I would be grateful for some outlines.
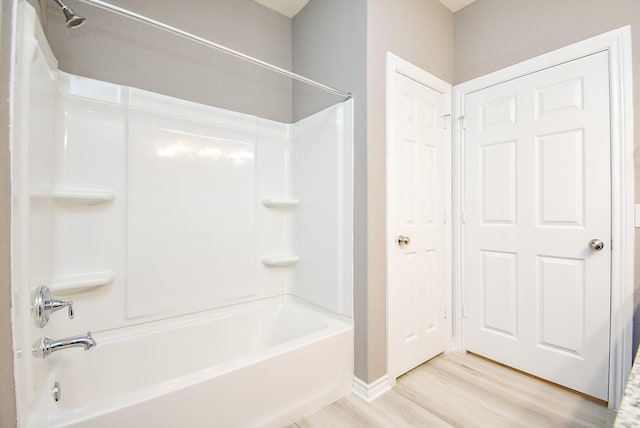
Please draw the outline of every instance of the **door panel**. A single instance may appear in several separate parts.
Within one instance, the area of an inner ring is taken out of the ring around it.
[[[482,262],[482,293],[485,297],[483,301],[484,305],[482,309],[483,316],[482,323],[483,328],[504,335],[515,337],[517,333],[517,287],[517,255],[513,253],[481,250]]]
[[[464,194],[465,337],[468,350],[601,399],[607,399],[608,384],[611,221],[608,57],[606,53],[598,53],[469,94],[465,99]],[[588,242],[596,237],[605,243],[601,251],[590,251]]]
[[[393,145],[394,157],[394,177],[393,188],[395,205],[393,211],[395,236],[407,236],[410,240],[406,245],[391,241],[390,279],[394,305],[391,322],[394,341],[392,348],[394,365],[391,374],[397,377],[445,350],[447,339],[445,320],[445,260],[444,256],[445,240],[444,208],[445,204],[443,107],[445,102],[443,94],[402,75],[396,73],[395,116]]]
[[[583,303],[585,296],[584,260],[556,257],[548,257],[538,256],[538,283],[539,300],[540,344],[545,347],[580,355],[583,348],[584,326],[583,320],[585,315]]]
[[[516,163],[517,145],[515,140],[485,145],[480,148],[480,199],[483,224],[515,224],[516,220]]]
[[[537,172],[537,197],[539,212],[538,218],[540,226],[584,226],[584,154],[584,130],[580,129],[540,136],[535,139],[535,144]]]

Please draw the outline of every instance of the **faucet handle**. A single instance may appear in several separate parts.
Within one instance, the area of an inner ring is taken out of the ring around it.
[[[71,301],[64,301],[52,298],[49,288],[45,286],[39,286],[36,292],[32,309],[35,324],[39,328],[45,327],[49,320],[50,314],[66,307],[68,308],[68,315],[70,319],[74,319],[73,302]]]
[[[55,312],[64,308],[64,307],[68,307],[68,315],[70,319],[74,319],[73,305],[73,301],[64,301],[56,299],[54,300],[49,300],[44,303],[45,311]]]

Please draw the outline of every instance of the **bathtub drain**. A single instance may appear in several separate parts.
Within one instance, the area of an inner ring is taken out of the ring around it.
[[[52,391],[53,398],[55,402],[58,402],[60,400],[61,396],[61,388],[59,382],[56,381],[54,384]]]

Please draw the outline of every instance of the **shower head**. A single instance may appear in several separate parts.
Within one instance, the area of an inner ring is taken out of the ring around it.
[[[65,16],[66,20],[66,24],[65,24],[67,28],[73,28],[77,27],[81,25],[86,21],[85,17],[78,15],[71,9],[64,4],[61,0],[54,0],[62,9],[62,11]]]

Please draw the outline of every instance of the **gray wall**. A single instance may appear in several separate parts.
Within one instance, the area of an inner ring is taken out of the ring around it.
[[[366,98],[366,8],[367,0],[311,0],[293,19],[292,25],[293,71],[354,95],[356,112],[363,125],[366,118],[365,102]],[[293,116],[296,121],[344,99],[338,96],[299,82],[294,82]],[[364,140],[364,126],[361,133]]]
[[[366,158],[367,148],[366,123],[366,0],[311,0],[293,20],[293,70],[298,73],[347,92],[351,92],[354,97],[354,231],[354,296],[356,356],[355,371],[358,376],[366,374],[366,315],[367,309],[366,290],[367,284],[366,259],[367,249],[366,220],[367,216],[366,195]],[[341,100],[333,96],[327,96],[303,86],[294,84],[294,118],[300,118],[316,111],[330,102],[334,102]]]
[[[41,0],[47,19],[44,28],[62,71],[106,81],[140,88],[164,94],[279,121],[289,122],[291,118],[291,80],[192,42],[92,6],[72,0],[67,2],[76,12],[87,17],[88,21],[83,26],[73,30],[66,29],[59,9],[51,0]],[[113,0],[112,3],[184,30],[286,69],[291,69],[291,20],[250,0],[185,0],[178,2],[146,0]]]
[[[9,97],[9,79],[10,75],[12,31],[11,24],[14,14],[15,0],[3,1],[0,5],[0,101],[0,165],[0,344],[0,408],[0,427],[11,427],[16,425],[13,366],[11,326],[11,277],[10,254],[10,207],[9,142],[9,116],[10,105],[8,101]]]
[[[385,98],[386,52],[389,51],[420,67],[445,81],[452,82],[454,73],[453,43],[454,25],[454,15],[437,0],[368,0],[367,76],[367,133],[368,137],[367,150],[367,229],[368,251],[367,276],[368,280],[366,298],[367,306],[366,321],[366,346],[367,376],[358,376],[369,383],[386,374],[386,266],[385,249],[386,243],[385,228],[385,158]]]
[[[453,81],[453,14],[436,0],[402,0],[391,2],[384,0],[313,0],[293,19],[293,57],[294,71],[353,93],[356,103],[355,128],[355,244],[354,308],[355,312],[355,375],[369,384],[386,374],[385,185],[385,92],[386,52],[391,51],[447,81]],[[321,97],[313,97],[294,84],[294,117],[304,116],[323,103]]]
[[[479,0],[459,11],[455,16],[455,82],[460,83],[547,52],[625,25],[632,25],[634,99],[634,115],[636,158],[635,197],[636,203],[640,203],[640,158],[637,151],[640,146],[640,0]],[[635,311],[634,324],[634,354],[640,340],[640,251],[636,251],[636,290],[634,300]],[[640,249],[640,229],[636,229],[636,246]]]

